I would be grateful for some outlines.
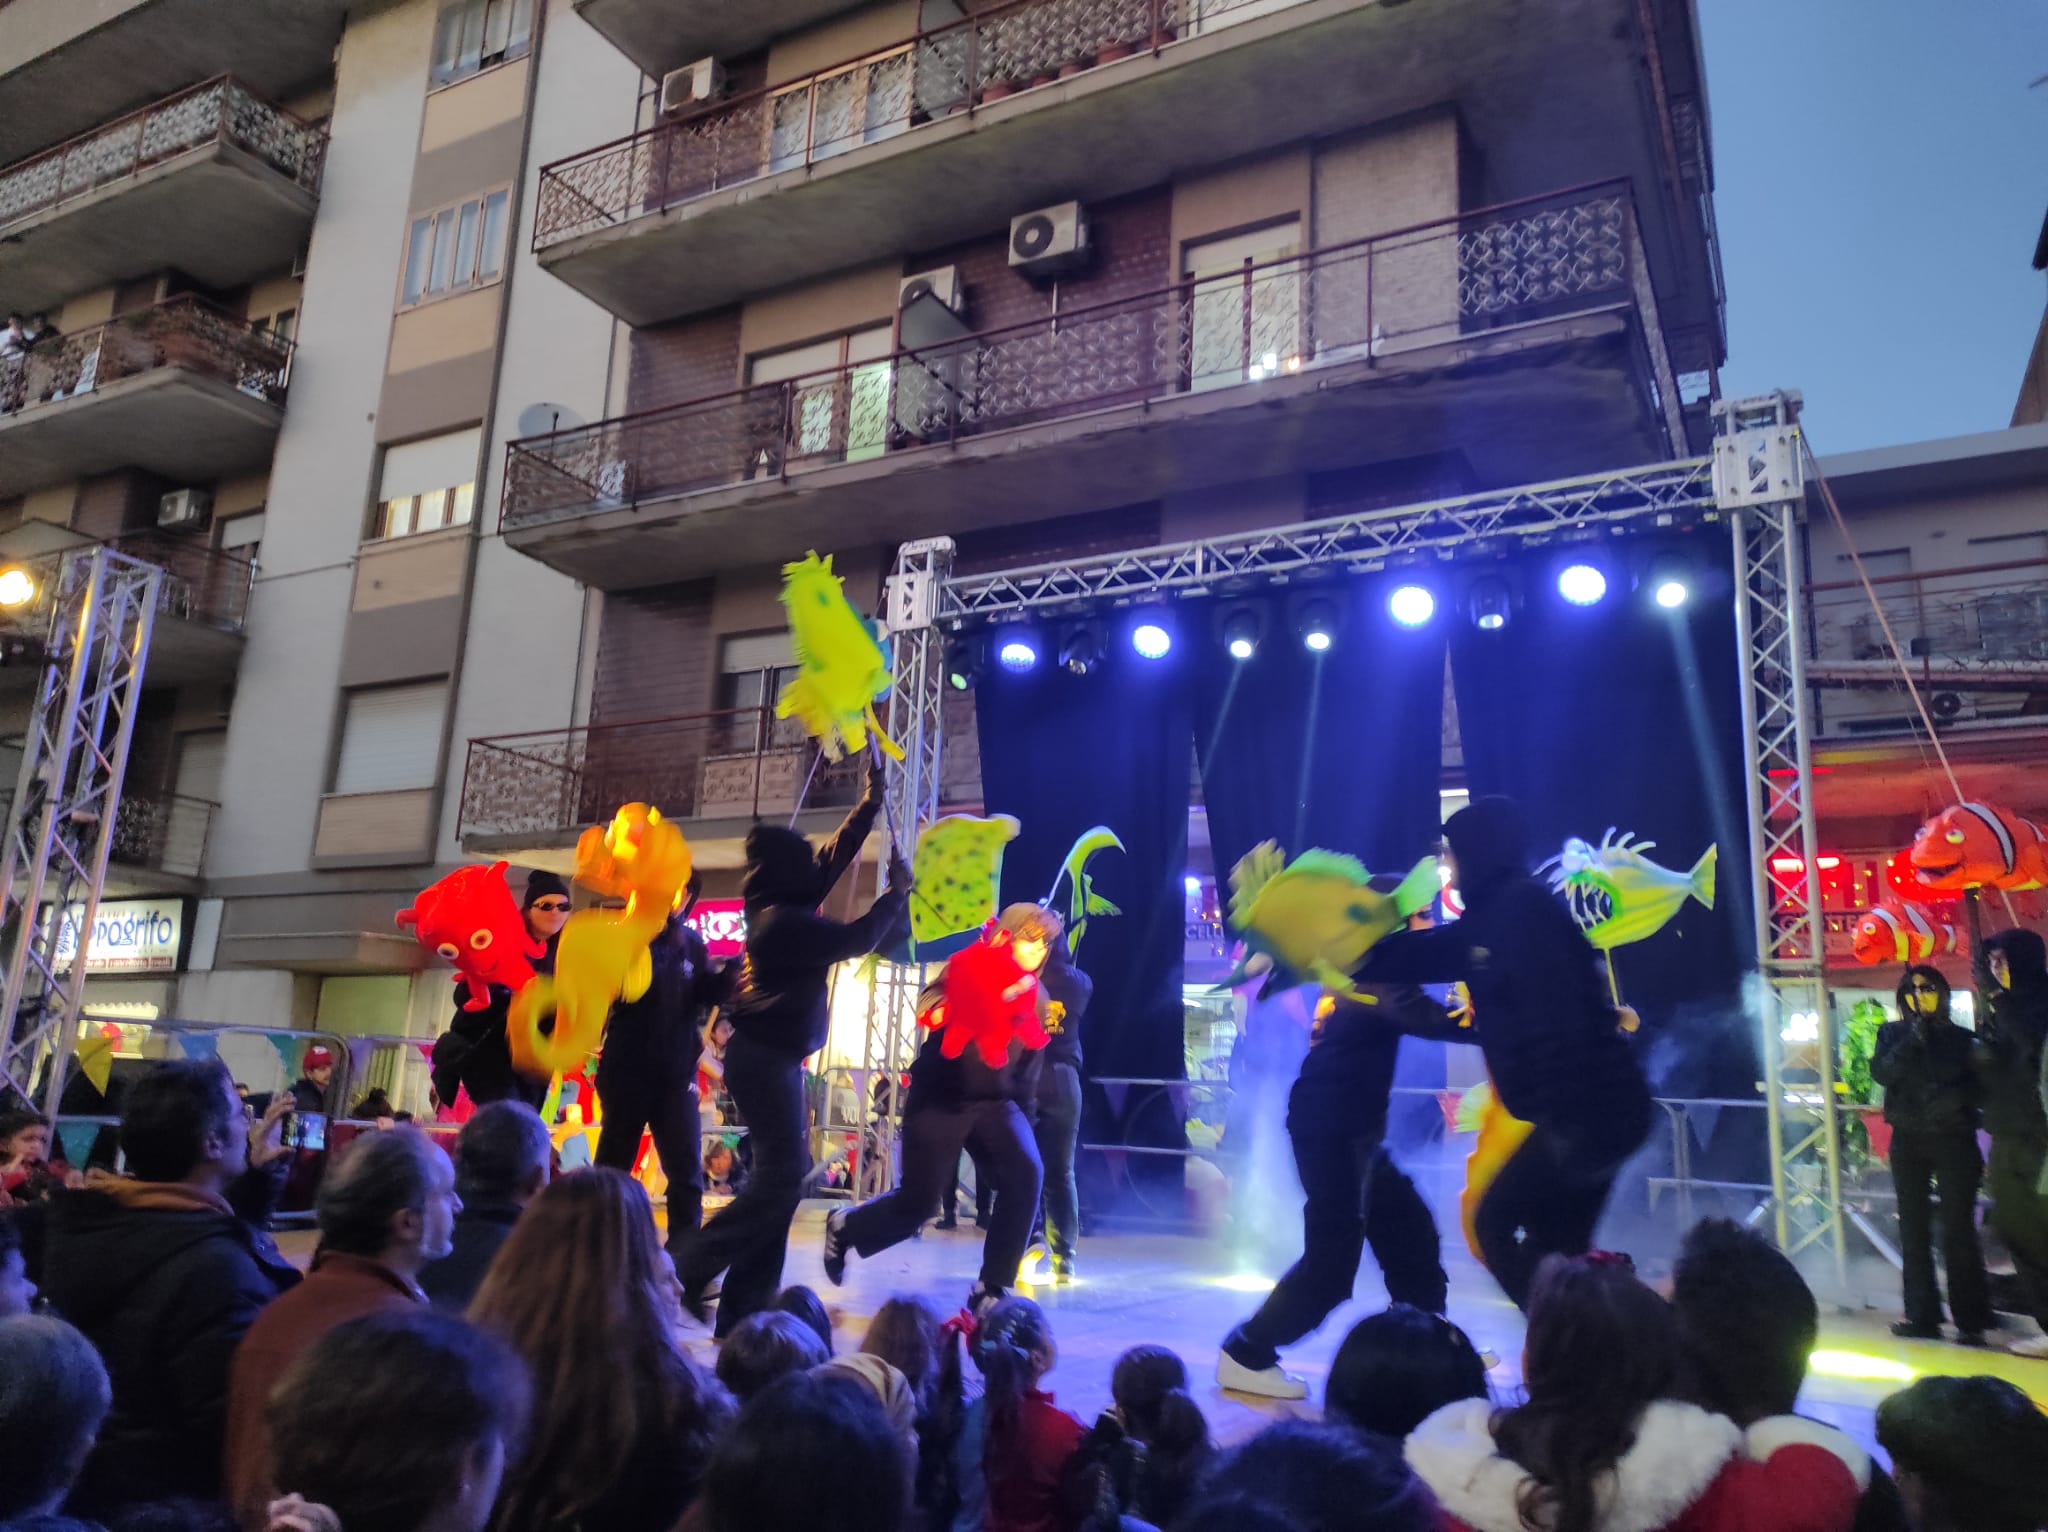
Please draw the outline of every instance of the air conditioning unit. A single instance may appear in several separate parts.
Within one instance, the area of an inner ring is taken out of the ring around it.
[[[1085,265],[1089,252],[1089,231],[1084,211],[1078,202],[1069,202],[1020,215],[1011,221],[1009,265],[1031,277],[1052,277]]]
[[[918,298],[929,295],[954,314],[962,314],[964,306],[964,296],[957,266],[949,266],[906,276],[899,286],[899,310],[907,307]]]
[[[201,525],[206,522],[212,510],[213,496],[209,491],[188,488],[166,494],[160,498],[157,524],[161,529]]]
[[[716,59],[708,57],[664,74],[661,86],[659,108],[662,116],[672,116],[713,100],[722,95],[726,87],[726,71]]]

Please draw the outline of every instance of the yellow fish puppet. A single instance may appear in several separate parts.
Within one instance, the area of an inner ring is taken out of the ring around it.
[[[802,560],[785,565],[781,599],[787,612],[798,675],[786,684],[776,708],[778,718],[796,717],[832,762],[864,750],[871,730],[880,748],[894,759],[903,760],[903,752],[883,731],[874,713],[874,702],[888,693],[892,680],[873,627],[852,608],[844,595],[843,580],[832,572],[832,559],[811,552]]]
[[[1356,988],[1351,976],[1372,946],[1436,899],[1440,886],[1434,859],[1420,860],[1390,895],[1373,890],[1367,870],[1355,858],[1322,850],[1303,851],[1290,865],[1277,845],[1269,840],[1254,848],[1231,870],[1230,920],[1249,950],[1246,959],[1217,988],[1227,991],[1260,974],[1269,974],[1260,997],[1305,983],[1316,982],[1328,993],[1372,1004],[1371,997]]]

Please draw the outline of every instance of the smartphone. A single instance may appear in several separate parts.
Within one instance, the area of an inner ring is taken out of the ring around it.
[[[326,1114],[298,1112],[293,1114],[286,1120],[284,1141],[292,1148],[317,1151],[325,1150],[327,1143],[327,1118]]]

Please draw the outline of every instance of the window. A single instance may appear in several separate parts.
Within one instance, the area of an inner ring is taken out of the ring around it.
[[[437,30],[432,79],[435,85],[451,83],[492,66],[524,55],[531,47],[535,8],[534,0],[458,0],[441,11]]]
[[[256,318],[251,321],[251,330],[258,335],[270,334],[289,344],[295,341],[297,312],[294,307]],[[288,355],[281,381],[288,383],[291,361]]]
[[[1185,255],[1183,274],[1199,282],[1191,307],[1190,387],[1197,390],[1263,379],[1301,367],[1302,274],[1298,263],[1270,264],[1298,254],[1301,245],[1298,220],[1247,234],[1188,245]],[[1230,274],[1245,272],[1247,266],[1258,268],[1235,282]]]
[[[473,514],[476,471],[481,445],[480,426],[385,449],[373,537],[381,540],[468,524]]]
[[[749,384],[794,383],[788,454],[796,458],[832,455],[851,462],[880,455],[885,449],[891,401],[891,326],[885,324],[816,343],[754,357],[749,364]]]
[[[244,558],[255,558],[258,554],[265,524],[264,511],[260,509],[251,513],[220,519],[217,523],[218,548]]]
[[[409,228],[401,306],[409,306],[436,297],[489,284],[502,276],[510,193],[503,189],[415,218]]]
[[[721,721],[720,734],[713,748],[725,754],[751,754],[769,744],[794,744],[803,737],[800,725],[789,739],[785,739],[796,720],[776,720],[766,714],[779,700],[783,687],[798,673],[790,636],[786,629],[766,632],[728,635],[722,641],[717,708],[738,715]]]
[[[340,749],[337,756],[332,792],[336,795],[411,790],[435,785],[448,689],[446,680],[354,689],[346,694]]]

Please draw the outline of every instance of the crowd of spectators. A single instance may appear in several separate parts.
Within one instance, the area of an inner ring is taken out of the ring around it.
[[[1501,1389],[1467,1335],[1445,1318],[1400,1305],[1360,1321],[1337,1348],[1319,1421],[1284,1419],[1225,1451],[1214,1442],[1182,1359],[1160,1345],[1134,1345],[1113,1366],[1110,1408],[1090,1425],[1060,1406],[1049,1386],[1060,1358],[1052,1317],[1026,1297],[945,1319],[911,1295],[889,1300],[849,1351],[815,1292],[795,1287],[733,1329],[711,1369],[694,1360],[682,1291],[641,1187],[603,1168],[550,1178],[546,1134],[529,1106],[496,1102],[470,1119],[451,1158],[415,1127],[400,1123],[357,1139],[321,1181],[318,1250],[303,1275],[263,1232],[283,1166],[276,1115],[251,1123],[217,1063],[160,1063],[130,1090],[119,1134],[128,1173],[53,1183],[40,1203],[0,1211],[0,1532],[1176,1532],[1861,1532],[2038,1532],[2048,1525],[2048,1420],[2017,1387],[1989,1378],[1925,1378],[1884,1401],[1876,1418],[1889,1476],[1845,1434],[1796,1410],[1819,1327],[1815,1299],[1789,1260],[1749,1230],[1709,1221],[1689,1233],[1666,1296],[1611,1254],[1546,1260],[1533,1287],[1519,1387]]]

